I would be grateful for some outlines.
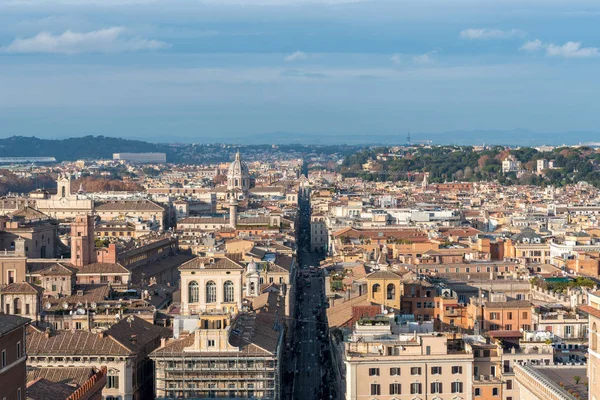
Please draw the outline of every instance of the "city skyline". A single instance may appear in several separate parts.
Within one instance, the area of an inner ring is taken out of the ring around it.
[[[92,134],[142,139],[154,142],[214,142],[216,137],[232,141],[270,135],[324,137],[397,136],[401,144],[409,131],[418,139],[444,143],[460,143],[472,132],[492,131],[488,136],[515,131],[515,137],[522,137],[522,131],[548,135],[547,143],[555,144],[591,141],[597,131],[598,111],[593,99],[599,88],[594,74],[600,58],[596,37],[600,5],[592,1],[558,2],[442,2],[342,1],[293,0],[279,2],[263,0],[233,1],[185,1],[165,7],[165,1],[92,2],[58,1],[0,2],[0,85],[6,95],[0,99],[1,137],[16,135],[59,138]],[[443,142],[444,136],[455,132],[457,138]]]

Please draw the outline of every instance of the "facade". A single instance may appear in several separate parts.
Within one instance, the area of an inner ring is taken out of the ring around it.
[[[0,394],[4,400],[24,400],[26,393],[27,376],[26,369],[26,328],[30,321],[28,318],[12,315],[0,315]]]
[[[166,163],[166,153],[113,153],[113,160],[120,160],[129,162],[134,163]]]
[[[581,308],[579,309],[589,314],[589,341],[587,374],[589,385],[590,400],[595,400],[600,399],[600,349],[598,344],[600,333],[600,292],[595,292],[588,295],[588,305],[579,307]]]
[[[102,221],[107,221],[133,219],[140,222],[147,221],[153,222],[159,224],[159,230],[163,230],[168,225],[166,208],[154,202],[144,199],[139,200],[134,200],[110,201],[100,204],[95,207],[95,211]]]
[[[101,392],[105,399],[140,400],[151,398],[154,375],[151,361],[148,358],[148,354],[160,346],[161,339],[171,334],[168,329],[161,328],[134,316],[129,316],[112,325],[108,330],[97,333],[81,330],[62,330],[54,331],[48,328],[43,331],[30,327],[27,335],[28,367],[33,368],[71,368],[75,367],[98,368],[104,365],[107,369],[107,384]]]
[[[181,294],[181,314],[185,316],[190,315],[197,315],[201,313],[215,311],[234,314],[238,312],[242,307],[244,267],[231,259],[226,257],[209,257],[203,258],[197,257],[181,265],[179,269],[181,274],[180,280]],[[258,295],[258,282],[254,282],[254,289]],[[248,291],[252,291],[252,282],[246,285]]]
[[[344,361],[346,373],[346,400],[352,400],[377,398],[383,400],[437,399],[441,400],[460,399],[470,399],[472,394],[473,354],[462,350],[455,351],[449,348],[447,338],[440,334],[393,334],[390,324],[394,324],[392,320],[386,317],[378,319],[367,319],[359,320],[350,339],[344,343]]]
[[[156,399],[177,398],[189,398],[198,399],[219,398],[240,399],[244,398],[261,399],[281,399],[281,361],[283,346],[284,330],[279,314],[284,308],[279,296],[274,293],[265,293],[253,300],[250,310],[240,313],[233,319],[230,314],[217,310],[201,313],[194,331],[186,337],[171,341],[153,352],[151,356],[156,368]]]
[[[316,213],[311,215],[310,232],[310,245],[311,251],[328,251],[328,244],[329,240],[328,235],[328,231],[324,215]]]

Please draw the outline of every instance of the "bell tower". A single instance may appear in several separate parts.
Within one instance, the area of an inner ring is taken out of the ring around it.
[[[77,267],[81,267],[96,262],[95,242],[94,231],[94,217],[91,215],[81,215],[76,217],[75,221],[71,225],[71,263]]]
[[[58,179],[57,182],[57,195],[58,199],[68,197],[71,195],[71,182],[70,177],[64,175]]]

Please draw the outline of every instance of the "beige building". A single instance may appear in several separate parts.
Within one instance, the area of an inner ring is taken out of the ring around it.
[[[379,317],[372,319],[362,319],[358,321],[349,340],[345,344],[344,354],[346,391],[346,400],[370,399],[389,400],[435,399],[439,400],[462,399],[470,399],[472,394],[473,354],[462,349],[450,347],[446,337],[440,334],[395,333],[397,327],[390,317]]]
[[[586,312],[589,316],[589,338],[588,361],[588,365],[587,376],[589,384],[590,399],[595,400],[600,399],[600,349],[598,345],[598,341],[600,334],[600,291],[588,294],[588,305],[578,308],[582,311]]]
[[[36,199],[36,208],[43,213],[58,220],[71,220],[79,215],[91,213],[94,207],[93,200],[87,198],[83,195],[71,193],[71,177],[63,176],[57,180],[57,193],[49,196],[46,192],[43,197]]]
[[[180,283],[181,291],[181,314],[185,316],[198,314],[211,311],[229,313],[234,314],[241,310],[243,293],[242,283],[243,279],[244,267],[240,264],[227,257],[197,257],[181,265],[179,269],[181,273]],[[258,292],[258,286],[256,282],[254,287]]]

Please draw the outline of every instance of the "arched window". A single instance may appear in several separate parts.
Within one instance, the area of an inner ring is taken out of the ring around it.
[[[391,283],[387,285],[387,299],[390,300],[394,300],[395,298],[395,285]]]
[[[191,303],[198,303],[199,301],[199,287],[197,282],[195,281],[191,281],[188,286],[188,302]]]
[[[597,337],[598,335],[596,322],[595,321],[592,325],[591,336],[591,349],[595,351],[597,350]]]
[[[236,300],[233,299],[235,298],[234,293],[234,286],[233,282],[227,280],[224,284],[224,302],[227,303],[232,303]]]
[[[62,186],[61,191],[61,197],[64,197],[62,198],[66,197],[66,190],[65,186]]]
[[[252,282],[250,284],[250,294],[255,294],[255,284],[256,283]]]
[[[20,315],[22,312],[22,303],[20,298],[15,298],[13,302],[13,313],[17,315]]]
[[[216,301],[216,285],[214,281],[210,281],[206,283],[206,303],[215,303]]]
[[[380,285],[378,284],[374,284],[372,287],[372,292],[374,293],[378,293],[381,289],[380,290]]]

